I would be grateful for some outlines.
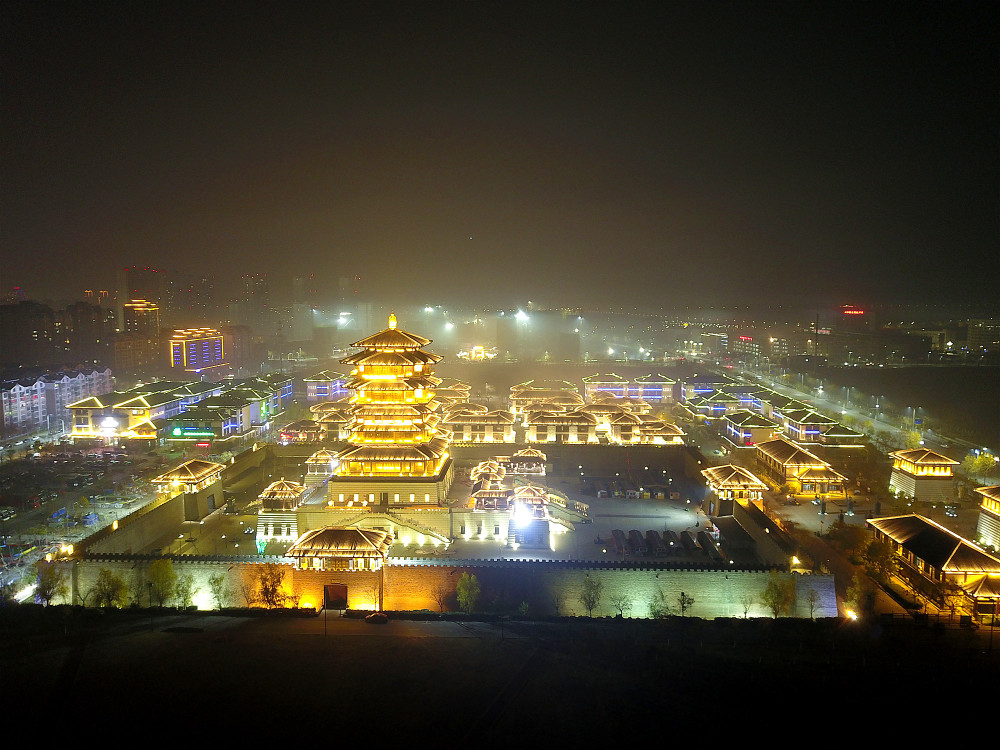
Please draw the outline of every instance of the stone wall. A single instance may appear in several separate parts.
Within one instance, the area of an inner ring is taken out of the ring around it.
[[[173,534],[185,519],[186,495],[180,494],[171,498],[154,501],[133,513],[120,519],[116,531],[110,525],[87,537],[78,547],[90,553],[132,553],[143,549],[165,535]],[[217,492],[221,495],[221,485],[216,483]]]
[[[601,581],[602,595],[594,616],[617,615],[613,600],[620,595],[631,617],[648,617],[650,602],[663,593],[662,601],[679,613],[678,598],[682,591],[695,600],[686,614],[704,618],[744,616],[741,598],[751,595],[755,600],[749,616],[771,615],[758,601],[767,584],[770,571],[678,570],[616,564],[588,565],[584,563],[467,560],[445,564],[395,561],[384,569],[384,609],[389,610],[441,610],[438,593],[445,597],[445,611],[459,609],[454,593],[462,573],[475,574],[482,588],[477,610],[516,613],[524,601],[529,612],[538,616],[588,614],[579,599],[587,577]],[[372,609],[382,574],[370,571],[298,571],[281,558],[268,558],[287,567],[283,587],[295,606],[320,607],[325,584],[342,584],[348,587],[348,607],[358,609]],[[242,591],[253,586],[261,558],[179,557],[172,558],[177,575],[191,574],[196,588],[195,603],[201,609],[215,608],[208,580],[214,573],[225,573],[228,606],[247,606]],[[108,568],[123,577],[132,588],[145,592],[142,575],[154,558],[106,555],[71,563],[72,600],[79,604],[93,585],[101,568]],[[795,575],[798,598],[792,616],[809,617],[807,592],[814,588],[819,596],[815,617],[837,616],[837,604],[832,575]],[[147,605],[148,592],[139,597],[143,606]]]

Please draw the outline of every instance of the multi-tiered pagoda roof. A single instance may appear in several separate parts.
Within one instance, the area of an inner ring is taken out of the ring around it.
[[[355,366],[345,385],[354,392],[348,407],[351,446],[340,452],[340,466],[337,472],[342,476],[429,476],[437,474],[443,461],[447,459],[451,433],[439,426],[442,419],[434,390],[442,381],[433,375],[433,367],[442,357],[422,349],[432,340],[398,329],[392,314],[388,328],[354,343],[361,351],[342,359],[342,363]]]

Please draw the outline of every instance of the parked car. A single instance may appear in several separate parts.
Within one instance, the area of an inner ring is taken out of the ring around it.
[[[375,612],[365,617],[365,622],[371,624],[387,624],[389,618],[384,613],[380,612]]]

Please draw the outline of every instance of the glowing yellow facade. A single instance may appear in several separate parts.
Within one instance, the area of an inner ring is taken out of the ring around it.
[[[431,340],[397,329],[395,315],[390,315],[388,328],[354,343],[363,350],[340,361],[354,367],[346,384],[353,394],[348,407],[351,446],[340,452],[336,475],[340,477],[431,477],[440,475],[449,461],[450,432],[440,427],[441,418],[434,388],[442,382],[432,372],[441,356],[422,350]]]

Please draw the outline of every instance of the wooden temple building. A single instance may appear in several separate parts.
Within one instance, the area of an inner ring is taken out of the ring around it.
[[[442,381],[432,373],[441,356],[423,350],[430,340],[397,328],[395,315],[391,315],[386,329],[353,343],[361,351],[340,361],[354,367],[346,384],[352,395],[346,410],[349,417],[350,445],[337,455],[339,463],[328,483],[328,499],[332,507],[442,505],[453,478],[453,464],[449,453],[450,433],[441,426],[440,403],[435,396],[435,389]]]

